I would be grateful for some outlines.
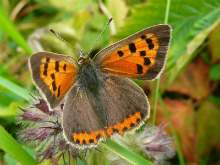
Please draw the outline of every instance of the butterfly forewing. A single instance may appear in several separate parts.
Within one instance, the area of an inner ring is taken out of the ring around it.
[[[106,48],[101,51],[95,56],[94,61],[99,64],[100,69],[104,72],[110,74],[139,79],[143,79],[148,80],[155,79],[159,74],[163,70],[169,45],[171,29],[169,25],[156,25],[143,30],[132,35]]]
[[[53,109],[60,104],[62,100],[67,93],[73,85],[77,79],[78,67],[77,61],[72,57],[53,53],[45,52],[38,52],[31,56],[29,61],[33,80],[34,80],[35,84],[38,88],[45,96],[49,104],[51,109]]]

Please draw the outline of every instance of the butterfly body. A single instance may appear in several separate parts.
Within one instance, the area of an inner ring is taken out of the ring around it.
[[[90,100],[92,107],[96,114],[99,118],[100,119],[100,123],[103,127],[107,128],[107,122],[104,106],[101,100],[100,93],[100,92],[103,87],[104,81],[105,81],[99,70],[99,69],[95,63],[89,58],[85,57],[86,58],[81,59],[79,67],[79,72],[78,74],[80,75],[78,79],[76,84],[79,84],[83,91],[85,91],[86,95],[89,96],[90,96]]]
[[[78,147],[88,147],[95,146],[103,139],[117,133],[122,135],[127,131],[137,128],[149,117],[150,111],[150,107],[147,98],[142,89],[127,78],[132,78],[150,80],[157,78],[163,70],[165,64],[167,52],[169,45],[171,29],[169,25],[156,25],[136,33],[102,50],[92,59],[84,55],[80,56],[78,63],[74,58],[69,56],[46,52],[39,52],[32,55],[29,62],[33,80],[38,88],[44,95],[51,109],[55,108],[64,102],[62,121],[63,134],[67,142]]]

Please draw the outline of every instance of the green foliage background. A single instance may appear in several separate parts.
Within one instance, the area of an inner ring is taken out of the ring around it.
[[[108,45],[126,37],[138,31],[150,26],[164,23],[167,6],[167,0],[107,0],[103,1],[99,0],[75,0],[71,1],[43,0],[25,0],[21,1],[15,0],[1,0],[0,5],[0,118],[0,151],[0,164],[16,164],[18,160],[23,164],[36,164],[34,157],[35,149],[30,149],[27,145],[21,146],[17,141],[16,132],[19,126],[15,125],[16,110],[18,106],[24,106],[28,104],[29,94],[27,93],[36,88],[33,85],[27,64],[28,57],[34,52],[45,50],[57,53],[66,54],[73,56],[77,58],[76,52],[70,47],[49,32],[50,28],[54,29],[58,34],[78,49],[87,53],[111,16],[115,19],[104,32],[91,52],[91,56],[95,55],[98,51]],[[165,71],[161,79],[160,88],[160,95],[164,97],[157,109],[157,113],[156,124],[166,121],[171,121],[175,132],[171,129],[170,133],[174,134],[178,140],[180,148],[176,157],[170,160],[171,164],[216,164],[220,163],[220,152],[219,148],[220,140],[219,122],[220,114],[220,41],[220,0],[171,0],[168,18],[168,23],[173,27],[172,38]],[[156,83],[138,82],[143,88],[148,95],[152,106],[154,106]],[[103,164],[107,164],[105,159],[99,160],[101,157],[92,155],[89,159],[93,162]],[[130,153],[124,150],[124,155]]]

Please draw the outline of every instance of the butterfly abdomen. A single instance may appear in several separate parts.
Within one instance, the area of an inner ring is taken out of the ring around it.
[[[90,102],[94,110],[100,121],[100,123],[103,127],[107,127],[106,116],[104,108],[101,97],[100,96],[100,92],[103,86],[103,81],[101,78],[100,74],[97,70],[97,68],[95,64],[91,61],[89,61],[85,63],[79,68],[80,75],[81,75],[79,80],[85,91],[87,96],[90,98]]]

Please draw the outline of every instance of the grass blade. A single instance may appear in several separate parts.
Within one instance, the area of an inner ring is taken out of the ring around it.
[[[6,79],[0,76],[0,85],[1,85],[14,93],[28,101],[30,100],[30,98],[29,100],[30,96],[28,92],[29,91],[27,91],[23,88]]]
[[[26,41],[22,36],[18,30],[16,28],[9,18],[4,14],[0,7],[0,28],[8,35],[20,46],[30,55],[34,53],[33,52],[28,45]]]
[[[13,157],[23,165],[37,165],[38,163],[29,155],[15,139],[1,126],[0,127],[0,148],[4,151],[11,155]]]
[[[106,143],[101,143],[102,146],[111,151],[115,153],[126,160],[127,161],[135,165],[152,165],[154,164],[149,161],[138,155],[123,147],[114,141],[110,139],[107,138],[106,141]]]

